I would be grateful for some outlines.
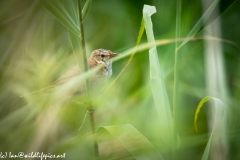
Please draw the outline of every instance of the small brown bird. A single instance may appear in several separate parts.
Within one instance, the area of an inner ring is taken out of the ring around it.
[[[92,87],[92,85],[100,83],[104,80],[111,77],[112,73],[112,63],[111,58],[112,58],[118,55],[118,54],[111,52],[113,51],[102,49],[97,49],[92,52],[88,60],[88,64],[90,69],[92,69],[97,66],[102,65],[102,67],[96,74],[91,77],[90,78],[90,84]],[[54,82],[50,85],[41,89],[40,89],[25,95],[27,95],[42,92],[46,91],[50,89],[55,88],[67,82],[73,78],[80,75],[82,72],[77,64],[76,66],[72,68],[67,71],[62,75]],[[85,90],[84,87],[78,87],[78,89],[76,89],[76,92],[81,92]],[[26,96],[24,95],[20,96],[22,97]]]
[[[117,56],[118,54],[111,52],[113,51],[102,49],[97,49],[92,52],[90,57],[88,60],[88,64],[90,69],[91,69],[100,65],[104,66],[92,77],[95,80],[91,80],[89,81],[94,81],[98,79],[106,78],[110,78],[112,74],[112,63],[110,59],[113,57]],[[65,73],[56,80],[52,85],[56,85],[57,86],[62,84],[68,81],[72,78],[81,74],[81,71],[78,65],[76,65],[76,66],[72,68]]]

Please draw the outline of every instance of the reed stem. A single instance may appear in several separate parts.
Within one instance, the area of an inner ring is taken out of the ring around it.
[[[78,0],[79,13],[80,25],[80,36],[79,36],[81,40],[82,54],[84,65],[84,72],[87,72],[89,67],[88,64],[86,51],[85,40],[84,34],[83,23],[82,11],[81,4],[80,0]],[[94,109],[92,105],[90,103],[87,109],[89,114],[90,120],[91,129],[93,137],[95,136],[95,126],[94,113]],[[96,158],[99,157],[98,144],[94,137],[94,150]],[[90,88],[89,79],[87,79],[85,83],[86,85],[86,93],[89,97],[90,96],[89,91],[90,93]]]
[[[173,150],[173,158],[174,160],[177,159],[177,149],[176,151],[177,145],[177,127],[178,117],[177,112],[178,97],[179,79],[179,43],[180,42],[176,41],[175,46],[175,57],[174,74],[174,85],[173,102],[173,130],[174,128],[173,135],[173,145],[174,143]],[[180,34],[181,16],[181,0],[177,0],[176,17],[176,39],[180,38]]]

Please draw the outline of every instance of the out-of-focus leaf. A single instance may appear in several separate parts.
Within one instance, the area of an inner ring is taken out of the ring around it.
[[[138,35],[137,40],[135,46],[138,46],[142,38],[143,33],[145,29],[144,21],[143,17],[141,23],[141,24]]]
[[[212,100],[214,101],[215,109],[216,107],[215,119],[212,131],[206,147],[204,153],[202,157],[202,160],[208,160],[210,149],[212,143],[212,139],[215,138],[219,138],[223,134],[221,133],[225,132],[223,127],[224,125],[224,106],[221,100],[217,98],[211,97],[204,97],[200,102],[197,107],[194,118],[195,129],[197,130],[197,125],[196,125],[198,114],[204,103],[210,100]]]
[[[144,5],[143,12],[144,23],[145,25],[145,29],[147,37],[148,43],[155,43],[155,39],[154,37],[152,24],[151,17],[155,12],[156,14],[156,8],[154,6]],[[148,49],[151,49],[155,47],[156,46],[153,46]]]
[[[5,131],[5,133],[7,129],[8,130],[12,128],[21,122],[21,124],[22,124],[31,118],[37,113],[35,112],[34,111],[29,109],[28,106],[25,106],[21,108],[17,110],[16,110],[2,119],[0,122],[1,131]]]
[[[206,22],[209,17],[215,8],[217,4],[219,1],[220,0],[215,0],[210,6],[208,9],[202,16],[195,25],[186,37],[184,41],[183,41],[179,47],[179,48],[181,47],[188,42],[190,38],[196,35],[201,28]]]
[[[144,136],[135,128],[131,125],[129,124],[125,124],[123,125],[109,126],[105,126],[98,129],[97,131],[97,135],[99,135],[104,132],[104,131],[108,133],[112,136],[124,146],[129,153],[131,153],[134,158],[138,160],[164,160],[164,158],[162,156],[149,140]]]
[[[72,19],[79,28],[80,23],[79,23],[78,8],[78,1],[76,0],[63,0],[62,2],[66,10]]]
[[[238,0],[236,0],[232,2],[230,1],[227,3],[226,3],[223,1],[219,2],[219,6],[221,6],[221,9],[219,10],[219,14],[211,14],[207,19],[205,24],[200,28],[196,34],[196,35],[198,34],[206,28],[213,22],[222,15],[230,9]],[[220,3],[224,3],[224,5],[222,4]]]
[[[71,45],[75,56],[76,62],[77,60],[79,67],[80,65],[80,70],[83,70],[84,67],[83,62],[83,57],[82,52],[80,52],[81,45],[80,45],[81,43],[80,38],[71,32],[69,32],[69,36],[71,41]]]
[[[80,30],[76,23],[74,21],[66,10],[62,4],[59,0],[43,0],[42,2],[42,6],[48,10],[57,20],[61,23],[70,31],[77,36],[81,35],[80,34]]]
[[[84,83],[87,78],[95,74],[101,67],[102,66],[99,66],[92,69],[87,72],[82,73],[78,76],[74,77],[67,82],[61,85],[58,90],[54,93],[52,98],[53,102],[58,102],[58,103],[62,102],[73,95],[72,94],[76,93],[75,92],[79,91],[79,87],[85,87]],[[80,88],[83,89],[84,91],[84,88]]]
[[[157,109],[161,133],[160,134],[161,139],[163,139],[167,144],[171,144],[172,142],[173,130],[173,121],[171,113],[171,109],[166,90],[163,77],[163,73],[162,73],[158,57],[156,46],[157,45],[149,47],[150,51],[149,50],[150,68],[150,76],[152,93],[156,109]],[[156,11],[155,7],[144,5],[143,14],[145,25],[146,34],[147,34],[148,43],[153,44],[155,43],[152,26],[151,15],[155,13]]]
[[[195,129],[198,133],[197,124],[196,125],[197,122],[198,115],[200,111],[200,110],[204,103],[210,100],[212,98],[210,97],[206,97],[202,99],[199,103],[196,110],[194,118],[194,123]]]
[[[83,23],[86,18],[91,6],[92,2],[92,0],[87,0],[85,3],[85,4],[82,10],[82,13]]]
[[[77,60],[77,62],[82,62],[82,63],[79,63],[79,65],[81,70],[83,69],[83,57],[80,51],[81,45],[80,46],[81,42],[79,36],[74,34],[70,31],[69,30],[69,35],[71,42],[72,48],[75,55],[75,57]],[[76,0],[65,0],[63,1],[62,1],[64,6],[72,19],[77,24],[78,28],[80,28],[80,24],[78,12],[78,1]]]
[[[140,44],[137,46],[130,48],[126,50],[122,53],[121,52],[121,56],[117,56],[112,59],[113,62],[118,61],[129,56],[134,52],[137,54],[142,51],[145,51],[147,48],[155,46],[161,46],[166,45],[177,42],[184,41],[185,39],[186,38],[181,38],[177,39],[175,38],[173,39],[164,39],[156,40],[155,43],[144,43]],[[216,37],[204,36],[206,37],[192,37],[187,40],[189,41],[193,41],[207,39],[207,40],[218,41],[228,44],[232,45],[233,46],[239,51],[240,51],[240,49],[237,44],[232,41],[229,40]]]
[[[18,43],[19,45],[19,41],[21,41],[21,38],[24,37],[24,32],[28,26],[29,23],[33,20],[35,16],[34,16],[39,10],[41,3],[40,5],[40,1],[34,1],[31,7],[27,12],[26,17],[25,15],[23,19],[21,19],[21,25],[17,25],[15,29],[13,31],[15,32],[13,32],[15,36],[11,42],[8,46],[7,48],[8,48],[4,53],[2,50],[0,61],[0,75],[5,72],[4,66],[5,64],[11,56],[10,52],[11,54],[16,47]],[[1,7],[1,12],[5,11],[4,10],[3,8],[5,8],[7,10],[9,10],[9,7],[6,6],[3,7],[1,3],[2,9]],[[15,3],[15,1],[12,1],[11,2],[11,3],[13,2],[13,6]],[[2,17],[1,13],[0,12],[0,17]],[[7,2],[9,3],[10,1],[6,1],[5,2]],[[4,1],[1,1],[3,3]],[[11,9],[12,7],[12,6],[10,7]]]

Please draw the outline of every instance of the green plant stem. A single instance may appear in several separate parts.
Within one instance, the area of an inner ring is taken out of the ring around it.
[[[86,51],[85,40],[83,26],[83,21],[81,9],[81,4],[80,0],[78,2],[79,11],[80,27],[80,33],[81,33],[79,37],[80,37],[82,49],[82,54],[84,66],[84,72],[87,72],[88,70],[88,65]],[[87,79],[86,82],[86,90],[88,93],[89,89],[89,79]]]
[[[80,0],[78,0],[79,13],[80,25],[80,34],[81,32],[80,37],[81,41],[82,51],[84,66],[84,71],[87,72],[88,70],[88,66],[89,68],[88,64],[86,52],[85,40],[83,26],[83,19],[81,9],[82,11],[81,7],[81,3]],[[90,120],[91,129],[93,137],[95,136],[95,126],[94,113],[94,109],[92,105],[90,103],[87,109],[89,114]],[[94,148],[95,156],[98,157],[99,155],[98,146],[97,142],[94,137]],[[89,80],[88,78],[85,83],[86,83],[86,92],[89,97],[89,91],[90,87]]]
[[[179,47],[179,42],[176,42],[175,45],[175,57],[174,74],[174,85],[173,102],[173,120],[174,126],[173,124],[174,129],[173,138],[174,144],[173,159],[176,159],[177,157],[177,150],[176,152],[177,144],[177,124],[178,118],[177,111],[178,97],[179,79],[179,57],[178,53],[179,50],[178,45]],[[176,39],[180,38],[180,33],[181,15],[181,0],[177,0],[176,18]]]
[[[94,136],[96,132],[95,127],[94,113],[94,109],[95,108],[92,107],[88,108],[88,111],[90,119],[91,129],[93,136]],[[99,157],[99,153],[97,141],[96,141],[94,137],[94,148],[95,156],[98,157]]]

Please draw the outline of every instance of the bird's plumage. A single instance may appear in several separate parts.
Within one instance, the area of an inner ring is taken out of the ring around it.
[[[101,49],[96,49],[98,50],[94,50],[88,60],[88,64],[90,69],[91,69],[100,65],[104,66],[91,78],[95,79],[92,81],[94,81],[100,78],[107,78],[111,77],[112,73],[112,63],[110,59],[115,56],[118,55],[114,53],[109,50]],[[58,78],[52,85],[57,86],[67,82],[68,81],[72,78],[81,74],[81,71],[78,65],[77,65],[70,69]]]

